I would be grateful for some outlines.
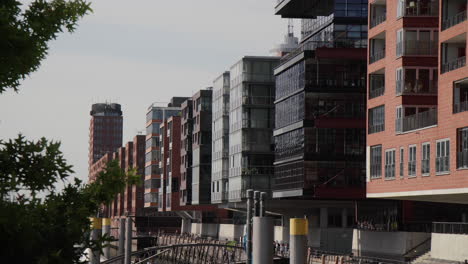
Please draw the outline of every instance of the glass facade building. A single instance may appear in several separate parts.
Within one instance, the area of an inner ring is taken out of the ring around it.
[[[212,138],[212,176],[211,199],[211,203],[221,203],[227,200],[229,166],[229,108],[230,72],[225,72],[213,81],[213,101],[212,105],[213,109]]]
[[[277,66],[278,57],[244,57],[230,68],[229,120],[229,177],[228,184],[229,188],[228,197],[229,202],[241,201],[244,197],[246,189],[252,189],[271,192],[271,179],[273,175],[273,161],[274,157],[272,135],[274,124],[274,107],[273,103],[275,96],[273,69]]]
[[[276,86],[275,109],[275,128],[274,135],[275,157],[274,164],[275,174],[272,186],[274,198],[289,197],[328,198],[362,198],[365,194],[365,165],[366,73],[367,19],[367,1],[336,0],[329,3],[326,9],[312,17],[303,16],[301,30],[302,40],[298,49],[281,58],[280,64],[275,70]]]

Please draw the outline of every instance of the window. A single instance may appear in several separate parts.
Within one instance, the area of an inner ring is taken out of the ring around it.
[[[455,83],[454,82],[453,101],[453,112],[456,113],[462,112],[464,111],[468,111],[468,79],[465,79],[459,82]]]
[[[385,178],[388,179],[395,178],[395,149],[391,149],[393,150],[387,150],[385,153]]]
[[[370,150],[370,174],[371,178],[379,178],[381,177],[382,159],[382,147],[383,146],[380,145],[376,146],[372,146]]]
[[[413,145],[409,146],[408,167],[408,176],[411,177],[415,177],[416,175],[416,145]]]
[[[421,173],[424,175],[428,175],[430,172],[430,143],[423,143],[422,146],[422,152],[421,169]]]
[[[383,131],[385,130],[385,106],[383,105],[370,109],[369,110],[369,128],[368,133],[370,134]]]
[[[449,160],[450,154],[450,140],[448,139],[444,139],[442,140],[438,140],[437,142],[436,157],[436,173],[444,173],[449,172],[449,166],[450,158]]]
[[[458,139],[458,145],[457,154],[458,158],[457,165],[458,168],[468,168],[468,127],[458,129],[457,133]]]
[[[402,146],[400,149],[400,177],[404,178],[404,149]]]

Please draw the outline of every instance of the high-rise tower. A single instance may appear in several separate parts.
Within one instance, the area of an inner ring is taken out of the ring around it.
[[[91,116],[89,132],[89,176],[90,180],[94,180],[92,176],[91,168],[92,164],[99,160],[101,157],[107,153],[116,151],[116,149],[122,146],[123,124],[123,118],[120,104],[112,103],[99,103],[97,104],[93,104],[90,113]]]

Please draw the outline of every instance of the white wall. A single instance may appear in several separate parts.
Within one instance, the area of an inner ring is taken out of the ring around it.
[[[355,254],[362,255],[372,256],[376,254],[380,255],[399,256],[403,255],[410,249],[419,244],[430,237],[431,233],[403,232],[390,232],[368,231],[354,229],[353,234],[352,249]]]
[[[468,235],[446,234],[432,233],[431,246],[431,258],[442,259],[447,260],[458,261],[462,261],[468,260]]]
[[[223,224],[222,224],[220,224],[219,231],[219,239],[222,240],[226,240],[224,239],[231,240],[239,240],[240,237],[243,236],[244,230],[244,225]]]

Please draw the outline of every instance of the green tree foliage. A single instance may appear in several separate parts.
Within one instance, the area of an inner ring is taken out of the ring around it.
[[[116,160],[109,162],[107,166],[98,176],[96,182],[85,184],[75,178],[73,182],[68,182],[67,178],[73,172],[71,166],[67,165],[62,153],[59,149],[61,143],[55,142],[50,142],[43,138],[37,141],[28,141],[21,135],[14,140],[0,141],[0,194],[2,198],[0,202],[0,239],[2,246],[0,250],[0,254],[4,263],[78,263],[87,248],[101,249],[101,243],[110,238],[103,238],[99,241],[92,241],[89,236],[90,228],[89,216],[96,216],[101,205],[110,203],[117,194],[122,192],[127,184],[139,184],[139,177],[135,174],[135,170],[125,173],[119,166]],[[58,191],[55,187],[58,181],[65,182],[65,189]],[[8,195],[21,193],[17,201],[12,201]]]
[[[21,2],[16,0],[0,0],[0,94],[7,89],[12,89],[17,91],[21,80],[39,68],[41,62],[47,54],[49,41],[57,38],[58,34],[66,30],[70,32],[74,31],[77,25],[79,19],[91,11],[89,3],[83,0],[75,0],[71,1],[59,0],[34,0],[24,12],[21,8]]]

